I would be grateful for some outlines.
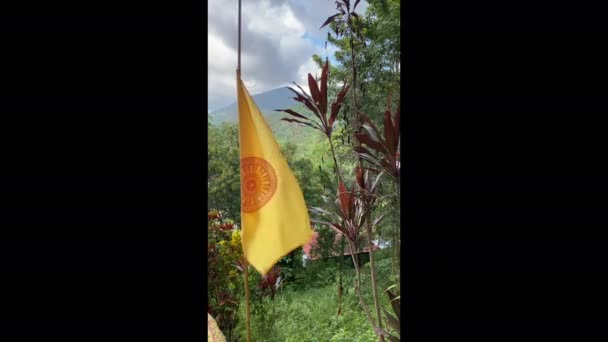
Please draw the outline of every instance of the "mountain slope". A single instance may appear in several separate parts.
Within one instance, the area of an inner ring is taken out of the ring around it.
[[[308,116],[309,112],[303,109],[301,104],[292,99],[296,95],[285,87],[276,89],[251,96],[264,116],[274,135],[279,141],[284,140],[296,143],[308,140],[312,134],[317,133],[313,129],[293,123],[288,123],[280,119],[291,116],[283,112],[274,111],[277,109],[293,109],[303,115]],[[219,125],[225,122],[237,122],[237,105],[236,102],[228,106],[210,113],[211,121],[212,125]]]
[[[285,109],[290,108],[297,104],[297,102],[293,100],[294,94],[288,88],[284,87],[271,90],[263,93],[257,94],[252,96],[255,102],[264,115],[266,116],[272,113],[276,109]],[[212,118],[213,124],[220,124],[224,122],[237,122],[237,103],[235,102],[228,106],[209,113]]]

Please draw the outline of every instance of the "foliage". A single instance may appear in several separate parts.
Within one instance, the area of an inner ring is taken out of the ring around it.
[[[273,300],[276,292],[281,284],[281,268],[275,265],[263,276],[259,283],[260,295],[261,297],[270,296],[271,300]]]
[[[324,207],[311,207],[310,210],[314,215],[312,221],[319,224],[325,225],[335,230],[346,237],[351,244],[357,245],[360,238],[360,233],[364,218],[364,212],[360,202],[356,201],[353,193],[347,189],[343,182],[339,182],[338,193],[335,197],[324,196]]]
[[[392,291],[391,290],[392,286],[385,291],[390,300],[391,306],[393,313],[388,312],[385,308],[383,311],[385,315],[387,326],[389,326],[394,333],[400,334],[400,317],[401,319],[400,310],[400,296]],[[393,342],[400,341],[400,338],[383,329],[378,329],[378,332]]]
[[[360,96],[357,97],[357,109],[369,114],[370,118],[378,125],[382,119],[381,115],[388,94],[398,93],[400,85],[400,0],[367,0],[368,5],[365,15],[357,20],[357,32],[352,36],[348,34],[328,35],[327,42],[336,47],[335,57],[338,63],[332,69],[332,75],[341,80],[352,80],[353,58],[356,63],[357,82],[353,85]],[[346,103],[345,120],[346,113],[352,111],[353,103]],[[333,23],[329,25],[335,27],[342,26],[344,31],[348,29],[343,23]],[[352,53],[353,48],[357,53]]]
[[[318,121],[312,119],[290,109],[278,109],[298,119],[285,118],[281,120],[296,123],[311,127],[320,131],[330,138],[339,112],[345,99],[347,93],[349,89],[349,85],[345,83],[333,102],[331,104],[331,109],[328,108],[328,101],[327,84],[329,65],[327,61],[322,70],[320,84],[318,84],[314,77],[309,73],[308,76],[308,82],[311,95],[308,95],[299,85],[295,84],[300,90],[300,92],[290,87],[289,89],[296,94],[295,100],[303,104],[317,117]]]
[[[217,208],[221,210],[238,221],[240,218],[240,160],[238,140],[238,128],[236,124],[225,123],[218,127],[212,126],[208,127],[208,209]]]
[[[371,164],[378,172],[382,172],[390,176],[395,182],[399,183],[400,169],[399,152],[400,130],[399,126],[400,120],[400,105],[398,106],[394,115],[391,112],[390,101],[389,99],[388,108],[385,113],[384,126],[384,130],[382,134],[369,118],[365,115],[361,113],[364,123],[362,126],[364,132],[355,134],[358,141],[369,148],[358,146],[354,148],[355,152],[363,159]],[[376,153],[372,153],[369,149],[373,150]]]
[[[207,275],[208,283],[208,295],[209,303],[208,312],[214,317],[223,333],[228,336],[234,326],[242,290],[242,278],[236,267],[237,263],[242,257],[242,252],[240,236],[240,231],[234,221],[223,218],[221,212],[213,210],[208,213],[208,228],[207,232],[208,242],[207,254],[208,271]]]
[[[337,297],[336,289],[337,285],[336,268],[335,263],[319,260],[306,269],[298,277],[302,279],[301,283],[288,285],[278,290],[273,303],[268,296],[263,299],[252,298],[252,313],[251,317],[252,341],[338,341],[342,342],[359,341],[377,341],[378,339],[360,307],[356,297],[352,296],[354,289],[353,285],[345,287],[342,315],[336,315]],[[385,288],[389,286],[384,284],[390,282],[390,258],[386,251],[378,251],[374,253],[378,261],[378,278],[385,280],[380,284]],[[233,341],[245,341],[245,307],[241,304],[238,314],[238,318]],[[353,268],[345,270],[345,284],[352,284],[355,276]],[[365,287],[362,294],[368,301],[372,300],[371,288]],[[390,308],[389,298],[385,296],[380,299],[383,307]],[[369,270],[369,264],[361,266],[365,270]],[[368,274],[365,278],[365,282],[370,280]],[[258,274],[252,282],[258,281]]]
[[[328,184],[326,172],[314,167],[313,161],[309,156],[298,153],[298,145],[291,141],[281,142],[281,150],[287,161],[290,168],[293,172],[301,188],[306,203],[311,204],[316,203],[320,203],[323,190]]]
[[[350,0],[336,0],[338,13],[329,17],[320,27],[330,25],[336,37],[328,36],[328,40],[339,48],[335,57],[343,62],[341,73],[338,69],[337,76],[341,78],[342,88],[338,93],[331,112],[328,118],[327,96],[329,85],[329,62],[325,61],[319,83],[308,73],[308,81],[311,94],[307,94],[299,87],[301,94],[294,90],[297,96],[295,99],[303,104],[318,120],[313,119],[292,110],[283,110],[297,119],[285,118],[285,121],[305,125],[320,131],[327,137],[334,164],[334,169],[337,179],[337,196],[323,196],[324,203],[320,206],[309,208],[314,216],[313,221],[331,228],[345,236],[352,251],[358,251],[365,236],[370,250],[371,282],[377,322],[371,316],[361,292],[361,274],[357,253],[352,254],[356,275],[355,291],[358,295],[361,307],[382,342],[383,340],[382,320],[377,288],[376,272],[372,249],[372,237],[384,215],[372,219],[373,212],[377,212],[380,207],[395,203],[382,197],[377,191],[386,188],[379,185],[380,176],[385,173],[398,184],[400,173],[399,148],[400,132],[399,124],[400,114],[400,104],[393,118],[391,107],[390,90],[388,96],[388,108],[384,116],[384,130],[380,133],[372,119],[360,111],[361,105],[357,93],[368,80],[364,76],[363,80],[357,78],[358,69],[363,65],[372,71],[362,60],[378,57],[378,55],[366,53],[366,28],[370,30],[371,38],[375,38],[374,47],[392,39],[376,30],[381,26],[372,19],[389,14],[385,10],[386,4],[377,2],[372,4],[373,11],[363,21],[355,10],[359,0],[355,1],[352,7]],[[344,108],[352,111],[350,119],[344,110],[344,129],[340,132],[343,145],[345,134],[348,141],[352,135],[357,146],[349,146],[358,158],[358,164],[354,171],[355,185],[349,186],[344,183],[354,175],[346,175],[341,170],[352,170],[351,166],[345,169],[344,159],[338,158],[334,146],[334,126],[339,120],[339,111]],[[353,85],[350,107],[346,101],[346,94],[349,88],[348,83]],[[398,249],[399,234],[393,234],[393,245]],[[369,171],[377,172],[373,182]],[[338,295],[342,293],[341,279]],[[363,103],[373,109],[369,101]],[[364,161],[370,164],[364,169]],[[320,57],[314,60],[320,64]],[[373,53],[378,50],[370,49]],[[389,60],[395,56],[388,56]],[[399,196],[397,192],[397,205]]]

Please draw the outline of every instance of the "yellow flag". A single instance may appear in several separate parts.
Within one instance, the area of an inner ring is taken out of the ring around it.
[[[241,181],[241,221],[242,229],[241,238],[245,258],[262,274],[266,274],[278,260],[296,248],[308,242],[312,237],[309,216],[302,192],[266,122],[241,80],[237,79],[239,118]]]

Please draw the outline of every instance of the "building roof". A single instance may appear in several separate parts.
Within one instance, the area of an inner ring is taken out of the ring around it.
[[[303,249],[305,254],[309,260],[315,260],[321,257],[314,252],[317,247],[317,241],[319,234],[314,231],[312,239],[308,243],[303,246]],[[346,242],[343,255],[349,255],[353,254],[349,244]],[[334,246],[338,247],[340,243],[340,239],[342,235],[338,233],[335,235]],[[359,248],[359,253],[368,253],[370,248],[366,245]],[[378,244],[372,243],[373,250],[378,250]],[[339,256],[339,252],[334,252],[332,256]]]

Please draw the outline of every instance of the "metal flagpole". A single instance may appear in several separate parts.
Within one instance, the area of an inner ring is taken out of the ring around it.
[[[241,0],[239,0],[238,3],[238,54],[237,71],[239,82],[240,80],[241,60]]]
[[[246,320],[247,342],[251,342],[250,319],[250,303],[249,296],[248,271],[249,265],[247,260],[245,256],[243,256],[244,264],[245,289],[246,309]],[[237,95],[240,89],[241,75],[241,0],[238,0],[238,49],[237,72],[237,82],[240,84],[237,84]]]

